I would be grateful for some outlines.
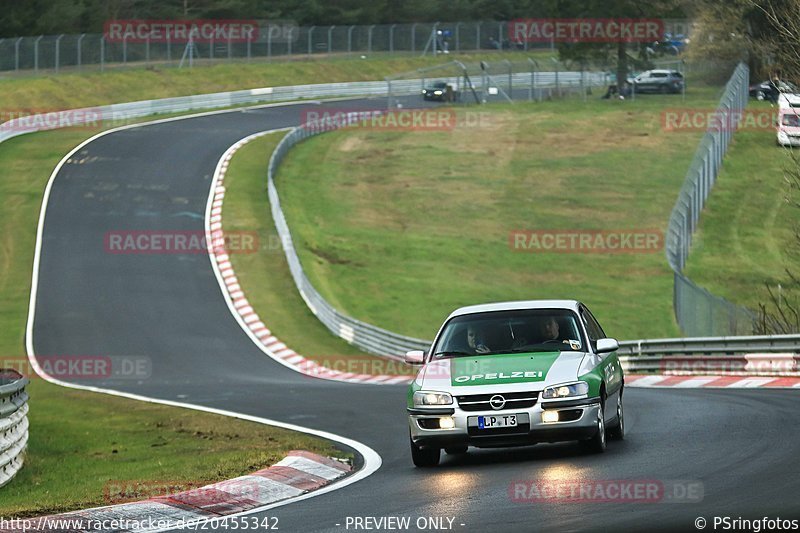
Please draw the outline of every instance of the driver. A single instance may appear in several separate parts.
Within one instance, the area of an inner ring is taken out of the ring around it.
[[[483,342],[480,338],[477,330],[474,326],[470,325],[467,329],[467,344],[470,349],[476,353],[483,354],[490,352],[490,350]]]
[[[557,321],[554,317],[550,316],[543,321],[540,325],[540,337],[542,340],[541,342],[555,341],[559,341],[559,326]]]

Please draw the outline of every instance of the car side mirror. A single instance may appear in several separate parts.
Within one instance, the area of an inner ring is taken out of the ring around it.
[[[597,340],[596,346],[596,350],[595,350],[598,354],[603,353],[607,353],[617,351],[619,348],[619,344],[617,340],[612,338],[603,338]]]
[[[412,365],[422,365],[424,362],[425,352],[421,350],[414,350],[406,352],[404,359],[405,363]]]

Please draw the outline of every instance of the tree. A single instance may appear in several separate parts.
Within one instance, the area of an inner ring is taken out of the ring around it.
[[[751,0],[749,4],[756,9],[751,19],[750,37],[752,49],[761,57],[765,69],[771,74],[776,74],[785,79],[800,80],[800,0]],[[780,289],[774,289],[767,284],[765,301],[760,304],[756,332],[766,334],[800,333],[800,276],[797,271],[800,260],[800,224],[795,228],[793,239],[787,243],[787,255],[788,263],[785,268],[786,279],[780,283]],[[784,178],[786,185],[786,201],[798,214],[800,221],[800,158],[793,149],[787,152],[787,160],[784,169]]]

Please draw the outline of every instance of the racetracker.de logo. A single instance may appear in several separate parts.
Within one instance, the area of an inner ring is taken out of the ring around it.
[[[106,252],[111,254],[146,255],[171,254],[202,254],[210,252],[205,232],[201,231],[108,231],[104,237],[104,248]],[[259,240],[257,232],[247,231],[232,231],[225,232],[223,238],[215,238],[211,241],[213,253],[237,253],[244,254],[257,252],[259,248]]]
[[[30,109],[0,110],[0,133],[5,131],[23,133],[71,127],[95,128],[103,126],[104,122],[109,116],[100,108],[85,108],[83,109],[63,110],[41,109]]]
[[[107,503],[112,504],[166,497],[170,496],[172,500],[201,508],[219,504],[222,496],[229,501],[233,499],[257,501],[261,501],[260,497],[261,487],[257,482],[241,480],[224,482],[209,486],[203,486],[199,483],[182,481],[154,480],[150,481],[124,480],[113,480],[106,483],[104,487],[104,498]],[[223,489],[225,494],[220,494]]]
[[[146,356],[113,356],[91,355],[37,355],[34,360],[38,368],[28,358],[18,357],[0,358],[0,378],[6,377],[11,378],[14,371],[30,379],[40,377],[39,371],[51,378],[62,380],[121,379],[131,379],[140,380],[149,379],[152,374],[152,360]]]
[[[724,131],[751,130],[760,131],[774,131],[779,120],[778,110],[772,109],[750,109],[743,111],[710,110],[706,109],[667,109],[661,112],[662,128],[667,132]],[[800,112],[783,113],[780,118],[782,125],[796,127],[800,126]]]
[[[665,25],[662,19],[612,19],[586,18],[584,19],[517,19],[509,22],[508,33],[512,42],[531,42],[606,43],[628,42],[633,43],[651,43],[659,40],[663,37]]]
[[[509,247],[516,252],[595,253],[617,254],[622,253],[654,253],[663,249],[664,243],[664,237],[662,232],[658,230],[515,230],[509,233]]]
[[[478,127],[485,126],[490,119],[488,114],[476,112],[467,112],[462,115],[457,114],[455,110],[449,109],[404,109],[387,111],[371,110],[336,109],[326,109],[324,110],[305,110],[301,112],[301,121],[305,128],[317,130],[326,130],[347,127],[384,131],[451,131],[458,127]]]
[[[704,494],[704,486],[701,481],[688,480],[621,479],[623,480],[582,480],[578,481],[558,480],[549,481],[537,480],[523,480],[513,481],[508,488],[509,497],[513,503],[628,503],[696,503],[702,501]]]
[[[157,20],[131,19],[129,20],[110,20],[105,22],[104,29],[105,39],[109,42],[124,43],[187,43],[191,41],[197,43],[237,43],[256,42],[259,37],[259,26],[256,20],[209,20],[205,19],[189,20]]]

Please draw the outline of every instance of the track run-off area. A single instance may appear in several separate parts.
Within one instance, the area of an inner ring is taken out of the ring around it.
[[[28,336],[29,356],[145,356],[153,363],[150,378],[139,380],[112,379],[70,384],[146,399],[192,406],[316,431],[355,453],[361,472],[311,497],[259,511],[253,515],[275,517],[280,531],[343,531],[376,524],[383,517],[410,517],[409,529],[472,531],[617,530],[695,530],[695,519],[721,517],[759,519],[763,517],[798,518],[796,494],[800,493],[800,464],[797,460],[800,422],[796,390],[625,389],[627,439],[610,443],[607,453],[587,456],[576,444],[541,445],[508,450],[472,450],[464,456],[446,456],[438,469],[414,469],[409,455],[404,385],[346,383],[306,376],[266,356],[236,319],[207,254],[110,254],[105,244],[108,232],[204,232],[214,175],[221,158],[232,145],[251,134],[299,125],[305,112],[336,105],[316,102],[262,107],[207,114],[128,127],[97,136],[66,158],[52,176],[42,209]],[[601,483],[621,480],[657,483],[664,487],[701,487],[699,497],[685,498],[676,492],[634,502],[576,501],[530,497],[518,487],[539,488],[574,482]],[[348,100],[348,109],[380,109],[383,100]],[[220,522],[209,529],[226,529]]]

